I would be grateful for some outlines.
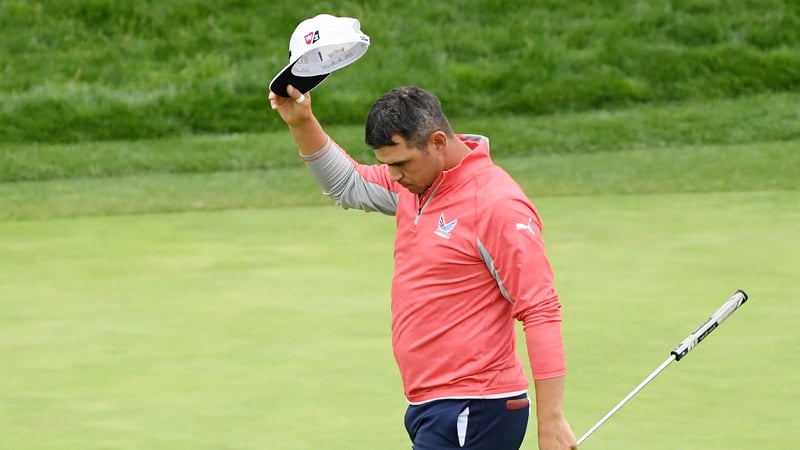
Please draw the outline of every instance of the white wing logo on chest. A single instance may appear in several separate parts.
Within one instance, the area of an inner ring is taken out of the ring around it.
[[[529,218],[528,222],[527,224],[519,223],[516,224],[516,230],[525,230],[530,231],[531,235],[535,235],[535,232],[532,227],[532,218]]]
[[[450,234],[457,224],[458,220],[456,219],[448,223],[447,223],[443,214],[441,214],[439,219],[437,229],[433,232],[437,235],[446,239],[450,239]]]

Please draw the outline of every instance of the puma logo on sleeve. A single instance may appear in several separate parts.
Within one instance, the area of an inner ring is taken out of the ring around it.
[[[529,219],[527,224],[519,223],[516,224],[516,230],[525,230],[529,231],[532,235],[535,235],[535,232],[532,227],[532,218],[529,218]]]

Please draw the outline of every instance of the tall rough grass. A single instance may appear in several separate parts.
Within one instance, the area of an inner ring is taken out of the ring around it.
[[[537,115],[693,99],[711,99],[800,90],[800,3],[793,0],[659,0],[586,2],[465,0],[438,3],[417,0],[337,1],[184,0],[180,2],[132,0],[3,0],[0,11],[0,142],[69,142],[151,138],[198,133],[224,133],[277,130],[284,125],[269,111],[266,99],[268,82],[287,62],[288,39],[297,22],[322,12],[359,18],[373,45],[362,61],[335,74],[314,93],[321,98],[316,110],[332,124],[360,124],[370,103],[393,86],[415,84],[438,92],[451,116],[469,119],[500,114]]]

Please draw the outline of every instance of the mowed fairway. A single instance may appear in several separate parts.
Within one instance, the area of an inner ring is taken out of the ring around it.
[[[389,286],[392,268],[393,218],[325,207],[186,213],[0,222],[0,449],[331,449],[410,449],[401,423],[405,404],[389,341]],[[776,192],[534,197],[545,224],[545,236],[563,303],[569,368],[567,412],[578,437],[667,357],[669,351],[738,289],[747,290],[751,300],[681,362],[675,363],[581,446],[586,449],[790,449],[800,440],[797,369],[800,315],[795,306],[800,296],[800,191]],[[525,448],[535,448],[533,425]]]

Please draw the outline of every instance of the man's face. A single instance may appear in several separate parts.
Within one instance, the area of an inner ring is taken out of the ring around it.
[[[423,149],[410,147],[402,137],[395,135],[392,140],[398,145],[383,146],[375,150],[376,159],[381,163],[388,166],[391,181],[397,182],[414,194],[421,194],[430,186],[444,169],[444,147],[438,144],[435,139],[430,139]]]

